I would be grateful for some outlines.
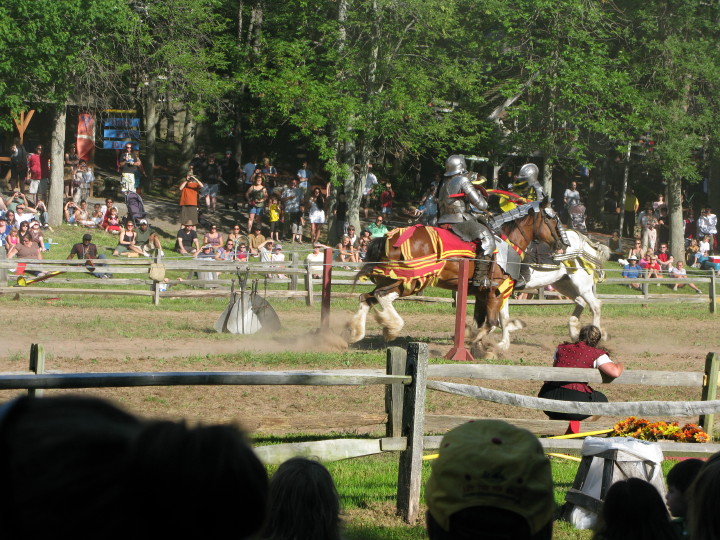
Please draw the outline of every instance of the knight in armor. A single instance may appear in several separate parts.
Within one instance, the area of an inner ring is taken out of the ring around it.
[[[487,201],[473,185],[469,177],[464,157],[459,155],[452,155],[447,159],[445,177],[440,187],[438,195],[438,225],[449,225],[456,234],[467,241],[474,241],[477,245],[477,257],[474,274],[471,282],[474,287],[489,287],[491,283],[488,272],[495,247],[494,235],[484,222],[484,215],[488,207]],[[470,212],[470,206],[481,213],[474,215]]]
[[[528,163],[521,167],[517,177],[517,181],[513,185],[513,190],[518,194],[531,201],[542,201],[545,196],[544,191],[538,180],[539,170],[536,164]]]

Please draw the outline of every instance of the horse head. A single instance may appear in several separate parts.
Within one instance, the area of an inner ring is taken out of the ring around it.
[[[550,245],[556,253],[563,253],[570,244],[563,226],[558,215],[551,206],[549,197],[546,196],[542,201],[534,221],[533,230],[536,239]]]

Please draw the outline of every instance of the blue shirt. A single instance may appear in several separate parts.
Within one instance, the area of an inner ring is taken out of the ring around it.
[[[253,182],[251,180],[256,168],[255,164],[251,162],[249,162],[244,165],[242,169],[244,174],[245,174],[245,184],[249,184]]]
[[[626,278],[638,278],[641,276],[642,270],[636,263],[635,267],[628,263],[623,269],[622,276]]]

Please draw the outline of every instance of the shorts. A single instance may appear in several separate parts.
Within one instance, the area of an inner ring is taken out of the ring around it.
[[[202,189],[200,193],[200,196],[217,196],[219,192],[219,185],[217,184],[206,184]]]
[[[127,246],[120,244],[118,244],[115,249],[118,253],[122,253],[129,252],[130,250]]]
[[[293,234],[297,234],[302,235],[303,233],[303,226],[300,222],[296,222],[292,224],[291,229]]]
[[[278,220],[276,221],[271,221],[269,225],[270,229],[270,232],[275,232],[279,231],[280,223],[280,221]]]
[[[322,210],[318,210],[310,213],[309,218],[311,224],[324,224],[325,222],[325,212]]]
[[[260,207],[250,206],[249,210],[249,214],[262,215],[263,213],[264,207]]]
[[[382,207],[381,212],[383,214],[391,214],[392,212],[392,207]]]

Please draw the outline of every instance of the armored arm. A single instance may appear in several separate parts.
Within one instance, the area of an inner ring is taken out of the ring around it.
[[[465,177],[461,187],[463,192],[466,196],[469,203],[476,207],[479,211],[486,211],[488,207],[487,201],[484,198],[472,184],[469,179],[466,178]]]

